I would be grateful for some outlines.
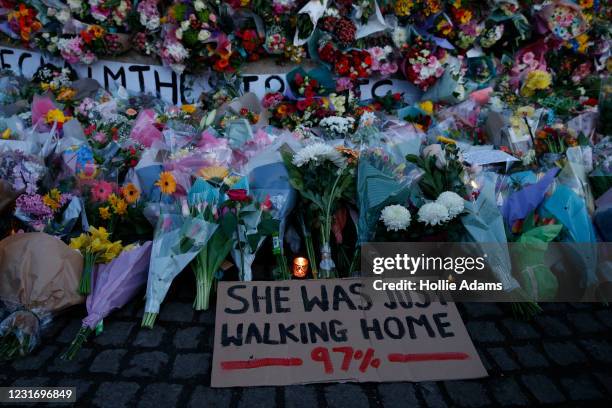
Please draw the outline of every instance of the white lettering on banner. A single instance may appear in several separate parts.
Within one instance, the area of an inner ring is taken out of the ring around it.
[[[179,75],[168,68],[163,66],[104,60],[100,60],[91,65],[76,64],[71,66],[80,78],[91,78],[97,80],[105,89],[109,89],[113,84],[123,86],[129,91],[145,93],[156,95],[166,102],[178,105],[194,103],[202,92],[214,90],[209,75]],[[0,46],[0,65],[2,69],[8,69],[27,78],[31,78],[39,67],[45,63],[51,63],[57,66],[70,65],[60,58],[47,56],[35,51],[4,46]],[[420,96],[420,91],[406,80],[388,79],[365,79],[360,83],[361,99],[366,100],[376,96],[384,96],[388,91],[404,93],[404,99],[410,103],[418,101]],[[243,92],[254,92],[260,99],[268,92],[285,92],[289,86],[286,77],[286,73],[272,74],[252,74],[246,73],[241,76]]]

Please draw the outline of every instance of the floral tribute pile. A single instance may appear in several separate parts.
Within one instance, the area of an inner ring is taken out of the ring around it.
[[[64,292],[87,297],[87,317],[65,357],[71,358],[91,334],[101,331],[103,318],[145,289],[146,302],[142,325],[152,328],[173,279],[184,270],[193,274],[195,310],[208,309],[218,280],[291,279],[294,256],[309,259],[308,279],[360,276],[359,247],[364,242],[598,242],[612,239],[612,81],[609,77],[610,11],[601,0],[559,1],[322,0],[160,1],[155,0],[37,1],[3,1],[1,31],[13,42],[64,58],[69,64],[90,64],[102,57],[137,51],[157,58],[177,72],[209,71],[217,76],[217,88],[190,105],[172,106],[150,95],[133,94],[118,86],[107,91],[91,80],[78,78],[69,66],[42,65],[31,80],[4,71],[0,79],[0,239],[0,274],[18,273],[6,267],[19,244],[48,235],[57,238],[32,255],[50,257],[62,250],[82,260],[79,279],[64,279]],[[49,308],[37,297],[18,302],[0,291],[0,357],[9,358],[29,352],[38,343],[38,328],[24,327],[14,313],[50,316],[62,308]],[[491,271],[507,292],[521,291],[526,302],[555,298],[557,277],[550,271],[507,253]],[[260,101],[252,92],[243,94],[234,81],[246,63],[265,58],[287,65],[287,90],[267,93]],[[396,91],[362,100],[359,83],[371,77],[408,79],[420,96],[417,102]],[[585,269],[582,283],[586,291],[611,277]],[[32,268],[17,272],[32,281],[48,271]],[[536,303],[528,303],[522,310],[536,312]],[[540,285],[532,287],[533,273]]]

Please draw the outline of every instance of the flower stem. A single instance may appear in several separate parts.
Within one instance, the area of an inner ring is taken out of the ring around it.
[[[196,274],[196,297],[194,303],[194,309],[198,311],[208,310],[209,308],[211,291],[212,289],[212,279],[208,279],[206,272],[201,274]]]
[[[154,325],[158,313],[146,312],[143,316],[141,327],[152,329]]]
[[[84,326],[79,329],[76,335],[66,352],[61,355],[61,359],[68,360],[72,360],[76,355],[83,345],[87,340],[92,331],[88,326]]]
[[[95,260],[95,256],[93,254],[86,252],[84,258],[84,265],[79,287],[79,293],[82,295],[88,295],[91,291],[91,277]]]

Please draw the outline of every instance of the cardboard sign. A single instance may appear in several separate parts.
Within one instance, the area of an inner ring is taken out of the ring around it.
[[[99,60],[91,65],[76,64],[71,66],[80,78],[94,78],[106,89],[110,89],[113,85],[122,86],[129,91],[152,94],[171,104],[178,105],[195,103],[202,92],[214,90],[215,86],[208,75],[178,75],[169,68],[158,64],[104,60]],[[4,46],[0,46],[0,67],[31,78],[40,65],[48,62],[58,66],[66,66],[66,62],[60,58],[53,58],[36,51]],[[404,98],[409,104],[418,101],[422,92],[405,80],[382,78],[371,78],[360,83],[361,99],[370,99],[373,95],[384,96],[388,90],[404,93]],[[268,92],[284,92],[289,87],[285,74],[296,66],[288,66],[285,73],[269,74],[242,74],[242,91],[255,93],[260,99]],[[266,63],[258,66],[267,73],[279,70],[276,66],[266,69]],[[271,59],[267,65],[275,64]]]
[[[273,282],[219,282],[218,289],[214,350],[211,386],[216,387],[282,385],[319,382],[420,381],[483,377],[487,374],[453,303],[434,302],[425,294],[397,292],[374,292],[365,288],[371,283],[365,279],[337,279]]]

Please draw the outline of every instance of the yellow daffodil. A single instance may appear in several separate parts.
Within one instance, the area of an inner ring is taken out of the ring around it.
[[[126,214],[127,214],[127,204],[125,200],[123,199],[118,199],[116,203],[113,206],[113,210],[117,215],[122,216]]]
[[[111,218],[111,214],[109,206],[99,207],[99,213],[100,217],[104,220],[107,220]]]
[[[5,140],[9,139],[11,135],[11,130],[12,129],[8,128],[7,129],[3,131],[1,137]]]
[[[83,233],[79,236],[71,239],[69,246],[74,249],[79,250],[86,248],[89,244],[90,239],[88,235]]]

